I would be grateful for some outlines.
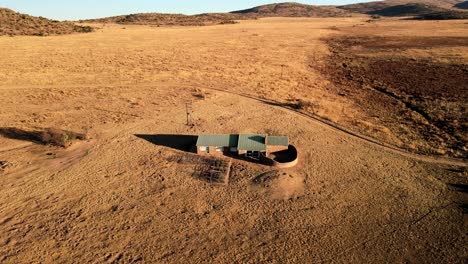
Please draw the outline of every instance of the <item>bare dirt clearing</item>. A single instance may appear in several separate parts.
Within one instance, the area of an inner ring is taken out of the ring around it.
[[[24,37],[0,39],[0,92],[0,127],[14,127],[31,130],[53,127],[85,134],[89,137],[66,149],[0,137],[0,161],[11,163],[0,172],[0,262],[114,262],[252,262],[377,262],[394,261],[451,263],[460,261],[466,254],[466,194],[462,191],[468,183],[465,167],[443,166],[420,162],[393,153],[276,106],[233,94],[195,87],[210,87],[268,98],[287,104],[302,99],[309,110],[337,122],[363,117],[367,114],[330,88],[331,83],[321,73],[310,68],[310,63],[324,64],[329,47],[319,39],[338,34],[331,26],[350,27],[363,22],[360,18],[337,19],[264,19],[226,26],[214,26],[207,28],[154,28],[142,26],[106,26],[100,31],[91,34],[40,38]],[[268,167],[233,159],[228,185],[214,184],[194,176],[198,161],[189,153],[146,140],[140,135],[195,135],[201,133],[253,133],[267,131],[288,135],[301,154],[297,168],[275,172]],[[185,126],[185,104],[192,100],[195,127]]]

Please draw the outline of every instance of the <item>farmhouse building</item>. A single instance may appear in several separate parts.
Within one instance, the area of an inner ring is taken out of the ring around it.
[[[265,134],[204,134],[199,136],[196,144],[197,148],[197,153],[201,155],[218,155],[233,154],[244,155],[247,157],[258,158],[262,155],[267,156],[271,153],[286,150],[288,149],[289,143],[288,137],[284,136],[269,136]]]

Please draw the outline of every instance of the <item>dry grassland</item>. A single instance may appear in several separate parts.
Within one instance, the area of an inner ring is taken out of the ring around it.
[[[276,263],[295,262],[309,263],[326,262],[425,262],[448,263],[460,262],[466,255],[466,193],[467,175],[465,167],[422,162],[387,150],[280,107],[237,95],[209,89],[213,88],[268,98],[286,104],[303,100],[304,109],[345,125],[351,120],[361,120],[385,132],[388,142],[399,141],[398,137],[383,125],[367,120],[367,113],[353,101],[336,93],[331,82],[313,65],[324,65],[330,49],[322,39],[343,34],[332,27],[345,28],[364,23],[365,18],[309,19],[276,18],[246,21],[233,25],[165,28],[107,25],[91,34],[48,37],[0,37],[0,126],[39,131],[51,127],[86,134],[87,138],[66,148],[37,144],[29,141],[0,137],[0,263],[61,262],[127,263],[141,261],[149,263],[214,262]],[[192,175],[198,164],[192,153],[148,140],[143,135],[196,135],[200,133],[236,133],[265,131],[288,135],[300,153],[300,165],[293,169],[276,171],[264,166],[233,159],[228,185],[213,184]],[[432,32],[429,23],[389,21],[397,33],[408,34],[403,23],[412,23],[423,32]],[[185,126],[185,104],[192,101],[195,127]],[[465,32],[458,23],[440,23],[455,35]]]

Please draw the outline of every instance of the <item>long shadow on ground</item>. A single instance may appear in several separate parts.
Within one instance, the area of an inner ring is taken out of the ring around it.
[[[163,146],[183,151],[188,152],[195,153],[195,148],[196,142],[198,137],[193,135],[185,135],[163,134],[155,134],[151,135],[145,134],[137,134],[134,136],[145,140],[156,145]]]
[[[12,127],[0,127],[0,136],[6,137],[7,138],[19,140],[30,141],[36,143],[42,143],[41,140],[41,131],[28,131]]]

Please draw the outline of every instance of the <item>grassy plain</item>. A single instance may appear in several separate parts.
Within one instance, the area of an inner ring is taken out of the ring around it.
[[[100,25],[101,29],[89,34],[47,37],[0,37],[0,127],[14,127],[29,130],[53,127],[86,134],[88,138],[65,149],[0,136],[0,160],[9,163],[0,173],[0,262],[138,262],[263,262],[428,262],[449,263],[458,262],[466,256],[466,167],[422,162],[387,150],[280,107],[211,88],[264,98],[289,106],[303,99],[303,110],[396,145],[404,146],[405,142],[398,133],[372,117],[350,96],[341,96],[332,79],[320,70],[328,63],[331,52],[325,39],[342,36],[352,30],[375,32],[375,27],[383,28],[380,35],[440,34],[459,36],[466,33],[465,21],[437,22],[432,22],[387,20],[368,24],[365,17],[325,19],[301,18],[273,18],[207,27],[168,27]],[[192,176],[196,164],[179,160],[190,160],[193,154],[151,142],[138,135],[196,135],[200,133],[252,133],[265,131],[288,135],[300,152],[300,165],[293,169],[276,172],[265,166],[234,159],[228,185],[215,185]],[[466,60],[466,47],[433,48],[416,48],[410,56],[426,56],[442,53]],[[185,102],[192,102],[194,127],[185,126]]]

